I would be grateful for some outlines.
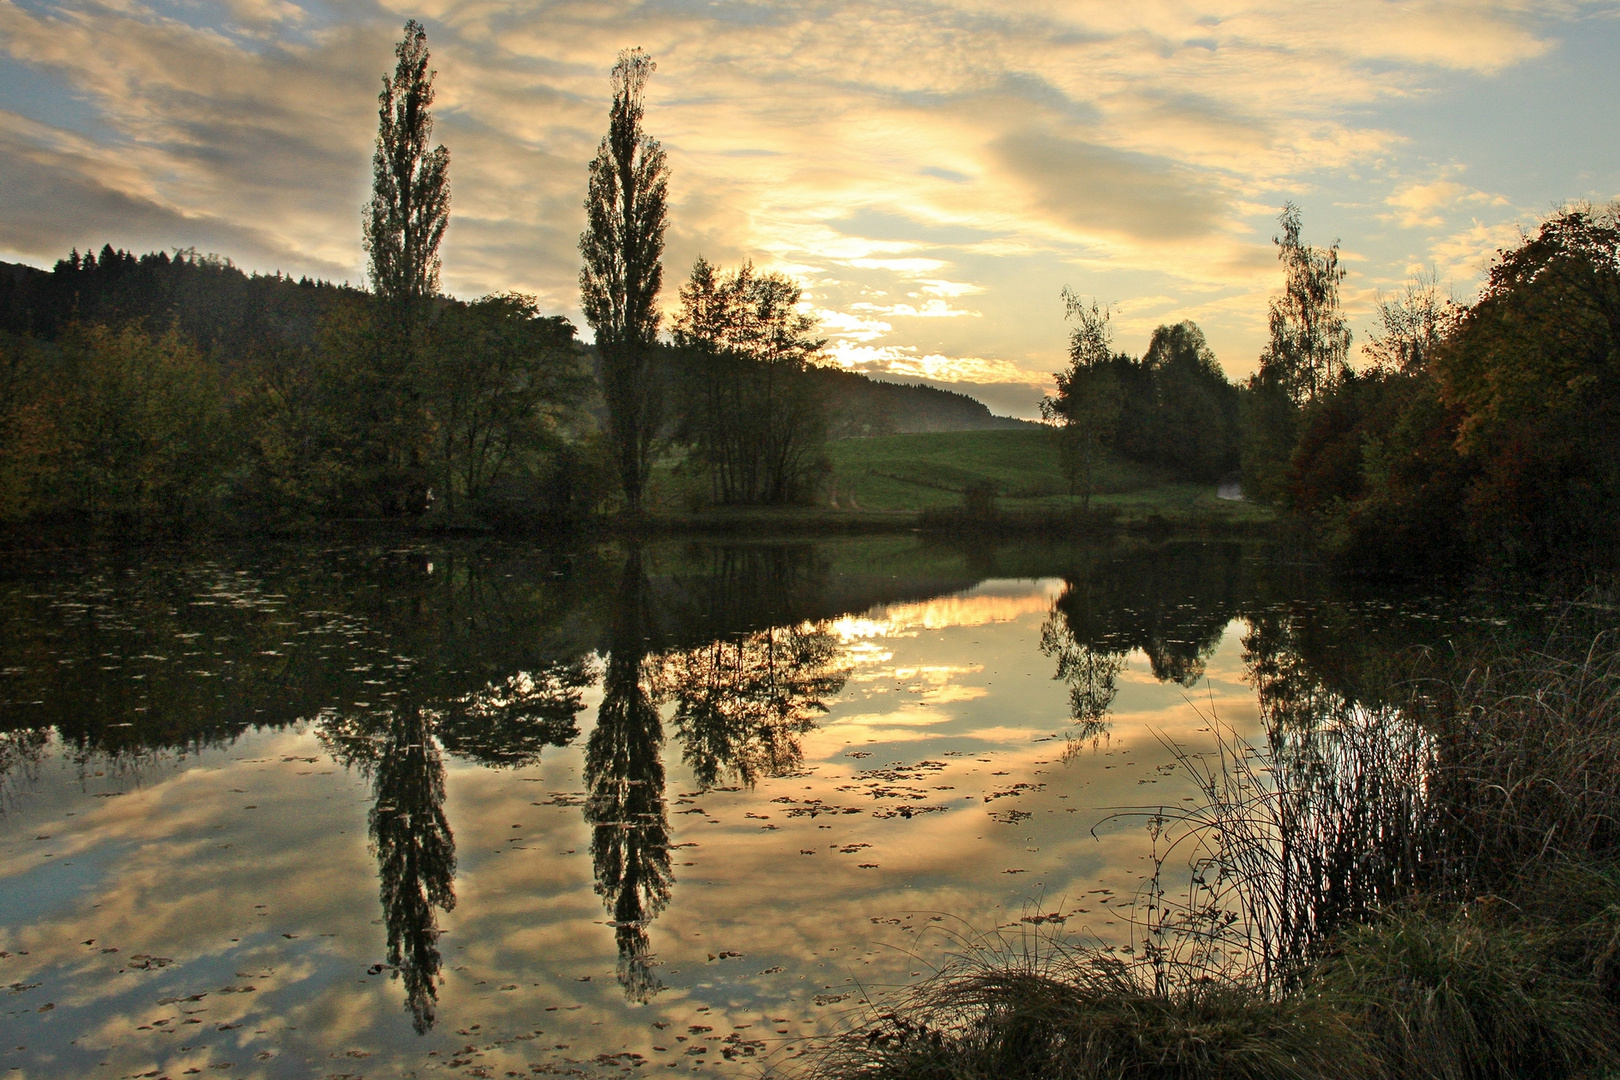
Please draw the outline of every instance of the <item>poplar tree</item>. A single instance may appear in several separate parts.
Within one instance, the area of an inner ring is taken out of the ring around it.
[[[430,58],[425,29],[413,19],[405,24],[403,40],[396,46],[397,66],[392,78],[384,76],[379,102],[379,125],[374,160],[373,194],[364,216],[365,245],[370,257],[370,276],[375,294],[409,323],[421,302],[437,293],[440,267],[438,252],[449,218],[448,150],[442,145],[429,149],[433,131],[434,72],[428,68]]]
[[[432,435],[420,388],[419,337],[427,303],[437,294],[440,264],[438,250],[449,220],[448,150],[443,146],[432,147],[434,80],[424,27],[412,19],[395,49],[397,64],[392,78],[385,75],[379,99],[379,124],[374,159],[373,197],[364,212],[363,229],[378,319],[367,318],[358,353],[349,357],[362,410],[358,446],[360,478],[385,515],[419,513],[427,508],[430,498],[425,460]]]
[[[642,127],[645,84],[656,65],[640,48],[621,52],[611,74],[613,95],[608,129],[590,166],[586,200],[587,228],[579,240],[583,261],[580,279],[583,312],[595,332],[609,429],[621,483],[630,511],[639,512],[661,418],[662,398],[655,384],[654,355],[660,315],[655,305],[661,286],[661,258],[665,228],[668,172],[665,155],[658,141],[646,135]]]

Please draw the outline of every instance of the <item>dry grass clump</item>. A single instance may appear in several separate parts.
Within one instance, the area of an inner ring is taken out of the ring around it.
[[[1353,927],[1335,936],[1333,953],[1314,974],[1312,989],[1353,1017],[1357,1028],[1369,1036],[1385,1076],[1427,1080],[1510,1080],[1598,1075],[1617,1058],[1613,1010],[1588,970],[1562,962],[1558,927],[1523,920],[1497,902],[1440,909],[1418,904],[1387,913],[1368,925]]]
[[[1466,895],[1513,892],[1524,881],[1536,882],[1539,868],[1568,864],[1612,866],[1620,859],[1620,638],[1613,630],[1592,637],[1583,649],[1555,640],[1542,652],[1504,656],[1491,664],[1477,666],[1416,709],[1439,738],[1429,800],[1436,813],[1430,844],[1433,886]]]
[[[1346,1016],[1325,998],[1301,995],[1272,998],[1256,983],[1212,978],[1164,992],[1144,966],[1099,951],[1013,966],[982,962],[934,978],[871,1026],[846,1037],[817,1067],[819,1076],[933,1080],[1310,1080],[1377,1076],[1375,1062]]]

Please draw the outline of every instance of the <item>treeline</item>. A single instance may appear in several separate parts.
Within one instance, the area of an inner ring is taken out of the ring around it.
[[[1620,540],[1620,202],[1600,210],[1580,205],[1557,212],[1512,250],[1500,251],[1478,300],[1466,305],[1444,295],[1433,278],[1414,280],[1400,295],[1379,301],[1379,328],[1364,348],[1368,364],[1350,365],[1352,337],[1338,294],[1346,275],[1336,245],[1322,249],[1303,243],[1299,208],[1286,204],[1275,241],[1286,278],[1268,313],[1269,339],[1255,374],[1238,387],[1226,381],[1194,323],[1159,327],[1141,360],[1113,350],[1108,309],[1064,291],[1071,323],[1070,367],[1057,374],[1058,394],[1042,402],[1075,494],[1088,497],[1107,454],[1164,465],[1189,478],[1213,479],[1239,468],[1245,497],[1278,506],[1310,525],[1333,564],[1353,572],[1421,573],[1479,568],[1581,572],[1611,562]]]
[[[1055,375],[1058,393],[1041,401],[1042,416],[1051,426],[1071,492],[1088,502],[1109,454],[1156,466],[1189,480],[1214,481],[1235,470],[1239,462],[1239,389],[1226,378],[1198,325],[1189,321],[1157,327],[1140,359],[1114,350],[1108,310],[1093,301],[1089,306],[1067,289],[1063,295],[1072,327],[1069,350],[1071,366]]]
[[[275,276],[248,276],[224,260],[187,253],[137,256],[107,246],[98,257],[71,255],[48,273],[23,269],[0,278],[0,520],[104,529],[171,530],[230,519],[274,526],[325,516],[413,515],[436,503],[442,511],[522,512],[563,518],[588,512],[605,491],[606,479],[591,471],[590,360],[567,320],[539,315],[531,298],[508,294],[469,302],[434,296],[403,351],[392,338],[383,300],[361,290]]]
[[[595,350],[580,343],[565,318],[540,315],[532,298],[508,295],[469,302],[433,297],[408,357],[392,362],[385,350],[383,303],[371,292],[321,281],[245,273],[227,260],[190,251],[136,255],[107,245],[98,253],[72,253],[49,270],[0,263],[0,522],[165,530],[209,523],[287,527],[328,517],[425,516],[464,525],[568,525],[612,509],[617,497],[603,439]],[[740,338],[742,293],[733,290],[726,329],[714,322],[657,348],[655,378],[670,406],[661,431],[664,452],[686,457],[686,471],[713,480],[723,502],[804,500],[818,496],[824,440],[908,431],[973,430],[1018,426],[972,398],[931,387],[884,383],[809,360],[786,368]],[[768,438],[769,401],[784,394],[807,429],[797,480],[772,486],[737,483],[714,439],[731,439],[733,467],[740,445]],[[766,282],[796,303],[797,285],[746,268],[723,277]],[[765,304],[766,321],[793,308]],[[716,413],[722,388],[734,407]]]
[[[1418,281],[1380,306],[1380,330],[1366,348],[1372,364],[1358,372],[1342,362],[1349,334],[1339,344],[1304,331],[1307,316],[1320,316],[1332,298],[1325,276],[1333,252],[1305,249],[1308,261],[1290,269],[1290,292],[1304,296],[1296,317],[1274,318],[1273,344],[1246,392],[1245,482],[1258,494],[1289,508],[1314,526],[1331,558],[1348,569],[1378,572],[1418,572],[1476,567],[1583,572],[1612,562],[1620,534],[1620,203],[1601,210],[1575,206],[1556,213],[1513,249],[1500,252],[1476,302],[1463,305],[1441,295],[1435,281]]]
[[[609,131],[588,174],[581,299],[597,341],[585,347],[566,318],[541,314],[535,298],[511,292],[465,302],[440,294],[438,250],[450,217],[449,150],[432,142],[434,86],[425,32],[413,20],[396,48],[397,68],[382,80],[371,199],[362,220],[370,290],[242,272],[226,260],[189,251],[138,255],[106,246],[97,254],[72,253],[48,272],[0,263],[0,523],[118,532],[187,530],[212,522],[276,528],[332,517],[426,519],[449,525],[566,527],[607,511],[641,509],[655,459],[674,463],[678,482],[720,504],[806,502],[818,497],[827,468],[823,447],[828,438],[916,429],[993,427],[999,424],[979,402],[936,389],[885,385],[827,368],[796,282],[745,266],[726,274],[698,260],[672,338],[660,335],[659,295],[667,178],[662,149],[641,131],[642,93],[653,62],[639,51],[625,52],[614,69]]]

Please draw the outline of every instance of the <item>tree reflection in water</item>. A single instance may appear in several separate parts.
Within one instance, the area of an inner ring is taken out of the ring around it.
[[[420,708],[402,708],[391,713],[373,775],[374,805],[369,816],[369,832],[379,868],[380,894],[387,934],[387,962],[403,982],[415,1031],[423,1034],[433,1025],[441,963],[437,911],[451,911],[455,905],[454,880],[456,861],[454,839],[443,809],[445,795],[443,758],[433,734],[429,712]]]
[[[1118,691],[1118,678],[1131,651],[1142,651],[1156,680],[1191,687],[1204,677],[1208,660],[1219,646],[1228,623],[1241,612],[1244,592],[1241,556],[1236,547],[1192,545],[1123,553],[1094,553],[1065,574],[1064,590],[1056,599],[1041,630],[1040,650],[1057,661],[1054,677],[1070,684],[1070,748],[1108,733],[1108,715]]]
[[[597,891],[612,917],[619,954],[617,976],[628,998],[643,1003],[663,988],[653,969],[646,927],[666,905],[672,884],[664,767],[662,759],[663,727],[647,664],[651,633],[648,588],[639,551],[632,551],[626,559],[608,633],[608,654],[596,727],[588,738],[585,755],[586,820],[592,827],[591,851]]]
[[[402,702],[390,710],[325,715],[317,733],[335,759],[371,778],[374,803],[369,815],[369,836],[378,865],[380,897],[387,940],[386,962],[403,983],[414,1029],[424,1035],[434,1024],[440,968],[438,913],[454,909],[455,841],[445,813],[445,751],[495,767],[523,765],[538,761],[543,747],[565,745],[578,735],[576,715],[583,706],[581,689],[594,681],[595,669],[586,658],[541,665],[488,684],[476,691],[436,702],[436,708]]]
[[[656,647],[652,598],[640,551],[632,551],[626,559],[608,630],[603,698],[585,753],[586,820],[592,827],[592,856],[597,890],[613,920],[619,955],[617,976],[629,999],[643,1002],[662,990],[649,949],[648,927],[668,903],[672,884],[661,707],[671,699],[683,758],[701,789],[730,780],[743,785],[797,771],[802,761],[801,736],[813,729],[818,715],[827,711],[823,699],[842,690],[849,669],[841,664],[837,638],[823,623],[806,622],[717,638],[692,648],[661,650]],[[747,598],[759,604],[766,590],[757,590]],[[777,580],[751,574],[745,580]]]
[[[1070,718],[1074,726],[1068,733],[1070,747],[1102,737],[1109,729],[1108,714],[1118,690],[1116,679],[1125,666],[1125,654],[1101,652],[1077,641],[1055,605],[1041,628],[1040,652],[1057,660],[1055,678],[1069,683]]]
[[[1392,654],[1435,636],[1431,624],[1391,620],[1395,606],[1323,596],[1320,583],[1238,544],[1184,543],[990,552],[968,564],[926,546],[897,555],[890,541],[835,562],[815,545],[666,546],[622,557],[603,547],[575,555],[493,543],[426,545],[406,551],[298,546],[244,549],[219,560],[126,568],[89,555],[66,571],[43,564],[0,585],[0,802],[27,783],[46,752],[56,752],[103,788],[127,790],[184,755],[307,719],[337,761],[359,769],[374,788],[370,824],[389,948],[419,1031],[433,1023],[439,972],[438,922],[454,903],[455,846],[444,808],[445,754],[501,769],[535,764],[544,748],[576,741],[587,688],[602,677],[604,698],[585,752],[595,885],[616,928],[620,979],[632,1000],[659,992],[647,936],[673,889],[663,753],[665,711],[698,786],[748,785],[802,768],[800,743],[848,677],[827,620],[886,604],[960,593],[982,576],[1025,579],[1062,575],[1065,584],[1042,629],[1040,646],[1068,686],[1071,717],[1082,738],[1106,732],[1127,663],[1139,650],[1157,679],[1193,686],[1232,619],[1246,618],[1245,658],[1282,781],[1310,797],[1288,821],[1290,837],[1322,836],[1333,848],[1290,847],[1290,883],[1343,898],[1343,911],[1389,896],[1387,881],[1363,875],[1353,853],[1387,843],[1389,816],[1361,813],[1358,791],[1410,792],[1411,726],[1377,695]],[[1389,850],[1380,865],[1397,866],[1404,852]]]
[[[579,737],[577,714],[584,709],[583,690],[594,685],[600,672],[588,655],[550,661],[492,682],[474,692],[449,700],[437,732],[447,752],[492,766],[519,767],[539,762],[544,747],[564,747]]]
[[[817,716],[828,711],[823,699],[841,692],[850,671],[842,662],[837,637],[823,624],[806,624],[774,628],[670,654],[663,668],[664,683],[676,701],[675,721],[685,760],[701,789],[715,787],[728,779],[751,789],[760,777],[778,777],[798,771],[802,762],[801,736],[814,729]]]

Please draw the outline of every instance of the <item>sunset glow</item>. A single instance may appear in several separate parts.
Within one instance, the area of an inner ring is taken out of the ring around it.
[[[1191,318],[1202,325],[1229,375],[1251,372],[1265,333],[1266,299],[1281,282],[1270,240],[1284,199],[1301,205],[1309,242],[1344,241],[1347,303],[1362,341],[1376,294],[1431,266],[1466,298],[1495,250],[1564,200],[1607,201],[1620,192],[1620,156],[1611,113],[1620,30],[1612,5],[1481,3],[990,3],[944,0],[906,7],[860,3],[573,4],[522,2],[359,5],[246,0],[215,3],[0,0],[0,258],[48,266],[72,247],[214,250],[248,269],[362,281],[360,210],[367,191],[378,85],[406,17],[424,20],[438,73],[437,138],[451,149],[452,219],[444,250],[444,286],[458,297],[521,289],[581,325],[577,284],[585,168],[605,125],[609,69],[618,50],[640,44],[657,60],[645,123],[670,153],[672,178],[664,305],[698,254],[727,267],[745,260],[799,277],[838,365],[965,388],[1000,411],[1027,416],[1063,356],[1062,286],[1116,305],[1117,345],[1139,353],[1154,325]]]

